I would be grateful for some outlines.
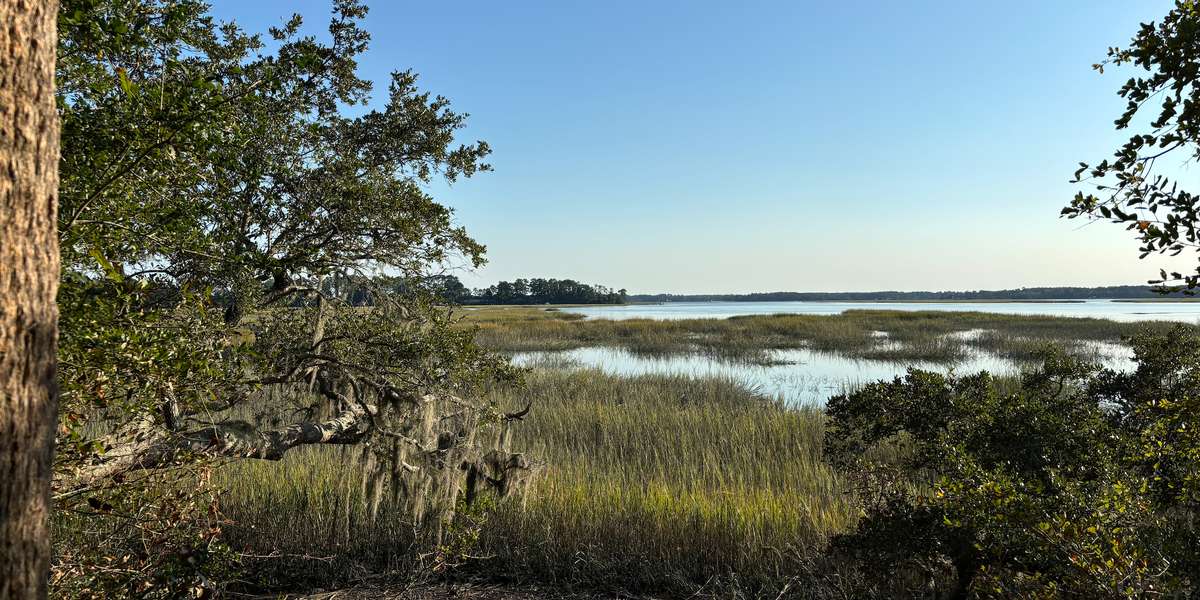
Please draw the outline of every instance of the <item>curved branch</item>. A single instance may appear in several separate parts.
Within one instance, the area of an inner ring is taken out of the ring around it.
[[[147,418],[106,437],[106,451],[91,464],[78,468],[70,476],[56,482],[56,499],[72,495],[79,489],[93,487],[104,480],[133,471],[169,467],[188,455],[197,456],[281,460],[288,451],[299,446],[321,444],[356,444],[372,433],[371,406],[359,403],[347,403],[345,410],[331,419],[321,422],[298,422],[279,429],[258,432],[244,422],[217,424],[176,435]]]

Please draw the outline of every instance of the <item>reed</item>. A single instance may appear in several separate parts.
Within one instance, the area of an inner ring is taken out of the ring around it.
[[[592,370],[548,369],[532,370],[523,386],[491,389],[488,400],[505,410],[532,402],[534,408],[518,429],[514,445],[547,464],[524,503],[499,503],[480,514],[464,513],[481,525],[463,533],[466,543],[453,565],[465,574],[503,580],[532,580],[613,591],[687,593],[736,589],[755,594],[784,589],[795,575],[810,571],[829,535],[849,529],[857,518],[853,503],[842,480],[820,459],[825,416],[816,408],[789,408],[724,379],[674,376],[619,377]],[[226,538],[243,554],[266,558],[256,570],[256,586],[276,588],[337,585],[372,572],[411,573],[439,561],[438,550],[421,546],[402,507],[385,505],[374,519],[369,516],[352,454],[333,448],[309,448],[290,454],[280,463],[240,462],[223,467],[216,477],[225,494],[222,507],[230,522]]]
[[[256,584],[266,587],[330,587],[374,573],[455,573],[492,580],[523,581],[624,594],[853,597],[859,592],[845,591],[855,575],[824,552],[829,537],[853,528],[859,513],[850,485],[821,460],[825,415],[816,407],[790,407],[723,378],[663,375],[621,376],[578,367],[551,355],[528,374],[522,386],[487,389],[485,400],[508,412],[532,402],[532,410],[516,430],[515,446],[546,464],[525,501],[482,505],[462,511],[444,546],[431,549],[420,540],[403,507],[385,504],[373,518],[367,509],[356,457],[344,449],[312,448],[290,454],[281,464],[242,462],[221,468],[216,479],[226,492],[222,506],[230,521],[226,537],[240,553],[267,557],[256,572]],[[721,320],[627,321],[584,320],[567,312],[523,307],[467,311],[466,325],[477,326],[480,342],[497,350],[541,350],[613,345],[648,354],[704,352],[766,361],[769,349],[803,347],[864,357],[945,361],[979,349],[1020,359],[1032,357],[1040,345],[1053,341],[1086,353],[1089,341],[1117,341],[1139,329],[1166,325],[962,312],[851,311],[839,316],[778,315]],[[1011,376],[996,385],[1014,387]]]
[[[536,572],[555,581],[570,581],[617,591],[667,591],[687,593],[733,582],[745,590],[781,589],[791,576],[808,570],[828,536],[852,526],[856,515],[841,479],[821,459],[824,416],[817,408],[791,409],[722,379],[669,376],[618,377],[591,370],[566,371],[538,370],[529,376],[525,390],[497,390],[493,398],[502,405],[515,405],[531,399],[535,408],[519,435],[519,442],[550,465],[535,494],[524,507],[500,506],[480,542],[491,567],[514,576]]]

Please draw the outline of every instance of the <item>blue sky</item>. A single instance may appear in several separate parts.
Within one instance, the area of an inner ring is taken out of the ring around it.
[[[488,249],[489,265],[460,276],[471,287],[519,277],[567,277],[643,292],[707,292],[962,289],[1055,285],[1100,285],[1143,282],[1168,262],[1137,259],[1136,242],[1118,226],[1058,219],[1058,212],[1076,190],[1067,182],[1079,161],[1105,159],[1125,137],[1111,128],[1124,103],[1114,93],[1131,72],[1093,72],[1108,46],[1125,44],[1141,22],[1160,18],[1173,4],[1168,0],[829,2],[612,1],[370,2],[371,49],[361,64],[362,74],[383,84],[391,70],[414,69],[425,89],[449,97],[457,110],[472,114],[463,138],[488,140],[495,172],[432,190]],[[214,14],[260,31],[299,11],[313,32],[323,32],[330,6],[324,1],[214,1]]]

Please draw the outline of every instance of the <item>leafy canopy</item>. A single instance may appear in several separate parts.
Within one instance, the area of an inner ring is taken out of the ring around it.
[[[1128,46],[1108,49],[1107,60],[1094,66],[1102,73],[1106,66],[1133,66],[1145,73],[1131,77],[1118,92],[1128,105],[1115,123],[1117,130],[1138,129],[1112,157],[1097,164],[1081,163],[1072,182],[1094,184],[1095,193],[1079,192],[1062,213],[1071,218],[1084,217],[1122,223],[1140,239],[1142,259],[1153,253],[1177,255],[1200,248],[1197,226],[1200,221],[1200,196],[1180,186],[1188,182],[1160,172],[1162,165],[1200,161],[1200,8],[1194,0],[1177,0],[1174,8],[1160,22],[1143,24]],[[1194,273],[1161,271],[1156,283],[1168,290],[1182,290],[1192,293],[1200,286],[1200,265]]]
[[[856,531],[834,541],[835,548],[877,568],[884,579],[942,580],[949,594],[1054,597],[1064,593],[1095,597],[1132,597],[1193,590],[1200,554],[1194,521],[1197,508],[1198,440],[1194,432],[1199,427],[1200,335],[1194,327],[1181,326],[1165,334],[1144,334],[1132,340],[1139,368],[1129,374],[1100,368],[1051,350],[1040,368],[1025,374],[1015,387],[984,373],[959,377],[913,370],[906,377],[871,384],[854,393],[830,399],[826,455],[859,482],[866,515]]]
[[[434,180],[454,181],[487,171],[488,144],[456,142],[467,116],[452,110],[448,100],[420,89],[411,71],[393,72],[376,108],[367,108],[373,85],[356,74],[370,37],[359,25],[368,9],[356,0],[335,0],[325,37],[302,35],[299,14],[261,37],[213,19],[198,0],[62,0],[59,19],[58,104],[62,119],[60,238],[62,249],[60,380],[62,421],[55,486],[60,509],[104,507],[94,516],[107,524],[78,527],[105,539],[60,541],[58,573],[84,577],[79,593],[175,594],[178,578],[155,575],[208,569],[193,546],[215,547],[221,529],[194,494],[150,516],[158,525],[133,527],[113,506],[167,503],[183,485],[160,474],[181,469],[194,484],[194,468],[215,457],[246,456],[277,459],[297,443],[359,444],[373,482],[388,468],[397,499],[408,490],[436,490],[423,497],[405,497],[416,528],[426,513],[436,525],[451,516],[459,478],[480,462],[484,438],[473,431],[498,423],[495,411],[470,399],[478,384],[510,375],[505,363],[481,351],[427,284],[450,264],[482,265],[484,248],[454,222],[452,211],[426,192]],[[373,281],[409,282],[385,290]],[[103,556],[88,556],[87,547],[108,549]],[[116,567],[142,560],[144,569]]]

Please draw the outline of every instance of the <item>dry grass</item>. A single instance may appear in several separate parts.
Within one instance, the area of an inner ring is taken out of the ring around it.
[[[858,515],[847,485],[820,459],[825,415],[817,408],[789,408],[724,379],[675,376],[616,377],[593,369],[561,369],[551,365],[531,371],[524,387],[491,390],[487,399],[506,409],[533,403],[533,410],[518,429],[514,446],[548,463],[527,501],[467,510],[449,539],[458,554],[442,564],[467,577],[623,594],[716,595],[831,597],[838,595],[839,565],[822,554],[828,537],[851,528]],[[702,351],[749,357],[765,349],[803,346],[861,356],[890,352],[899,358],[949,358],[971,346],[1022,357],[1044,341],[1115,340],[1139,327],[1102,320],[934,312],[856,311],[835,317],[771,316],[689,321],[589,321],[558,311],[524,307],[469,311],[468,321],[478,325],[481,342],[500,350],[563,349],[603,344],[654,353]],[[339,449],[315,448],[292,453],[281,464],[245,462],[224,468],[218,478],[227,491],[223,509],[234,522],[228,537],[239,551],[273,558],[257,576],[258,584],[283,587],[328,586],[380,573],[419,573],[447,557],[420,544],[402,506],[385,505],[375,520],[366,513],[355,456]],[[891,342],[881,351],[876,331],[888,331]],[[973,329],[988,332],[974,336],[949,335]]]
[[[665,376],[619,377],[584,371],[539,371],[530,375],[527,392],[497,392],[501,404],[518,404],[524,397],[534,400],[535,411],[520,432],[520,442],[552,465],[524,510],[503,506],[486,530],[482,548],[503,573],[536,573],[556,579],[631,590],[695,590],[712,581],[735,578],[746,588],[777,587],[811,561],[829,534],[846,530],[855,520],[840,480],[820,459],[824,415],[817,409],[794,410],[757,396],[729,381]]]
[[[538,370],[529,375],[526,388],[495,389],[489,398],[505,408],[534,404],[513,445],[549,463],[524,505],[508,502],[482,513],[469,511],[461,534],[472,542],[459,571],[501,580],[536,581],[615,591],[683,593],[704,589],[779,590],[798,573],[809,570],[828,536],[851,527],[856,515],[839,478],[820,459],[824,416],[818,409],[788,409],[726,380],[660,376],[624,378],[593,371]],[[374,521],[367,514],[353,454],[333,448],[311,448],[292,453],[281,463],[243,462],[224,467],[218,478],[227,491],[223,509],[234,523],[227,535],[239,551],[258,556],[274,556],[257,575],[257,585],[290,588],[339,584],[374,573],[429,567],[435,556],[419,545],[402,507],[386,506]]]

